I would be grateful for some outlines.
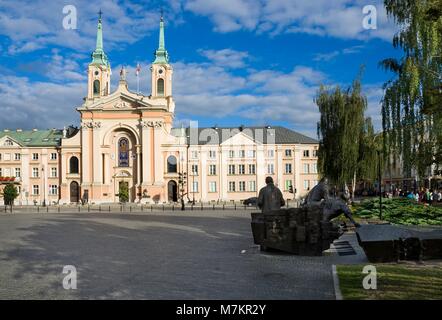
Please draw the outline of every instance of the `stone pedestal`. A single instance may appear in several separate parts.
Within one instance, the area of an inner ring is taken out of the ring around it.
[[[263,214],[261,213],[252,213],[252,230],[255,244],[259,244],[264,249],[275,249],[299,255],[316,256],[322,255],[322,252],[330,247],[330,244],[342,234],[338,225],[332,222],[323,221],[323,216],[322,207],[317,207],[301,208],[283,209]]]

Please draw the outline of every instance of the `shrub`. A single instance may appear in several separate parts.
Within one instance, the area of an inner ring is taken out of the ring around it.
[[[17,188],[12,184],[7,184],[4,189],[3,192],[3,196],[5,205],[13,205],[14,201],[18,196],[19,195],[18,192]]]

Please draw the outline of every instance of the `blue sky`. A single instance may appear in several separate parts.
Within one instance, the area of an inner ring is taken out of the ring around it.
[[[86,70],[95,44],[97,12],[103,10],[104,48],[110,59],[113,71],[113,89],[118,81],[118,72],[123,64],[128,68],[129,89],[136,90],[134,69],[137,63],[141,64],[141,91],[148,95],[150,91],[150,77],[149,66],[158,43],[159,12],[163,7],[166,24],[166,46],[174,69],[173,92],[176,104],[175,125],[188,124],[189,120],[199,121],[199,126],[282,125],[314,137],[319,114],[313,100],[320,84],[348,86],[357,74],[361,65],[365,65],[364,91],[369,101],[368,114],[373,117],[376,127],[380,128],[380,100],[382,96],[382,84],[392,76],[378,68],[379,60],[401,54],[390,45],[397,27],[386,16],[381,0],[308,0],[252,0],[247,0],[89,1],[1,0],[0,6],[0,128],[61,128],[66,125],[79,123],[79,115],[75,110],[86,94]],[[77,11],[77,30],[63,29],[63,8],[67,5],[74,5]],[[365,5],[374,5],[377,10],[377,29],[366,30],[362,26]]]

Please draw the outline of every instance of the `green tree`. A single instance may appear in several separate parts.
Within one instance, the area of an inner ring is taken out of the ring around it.
[[[129,201],[129,191],[128,184],[127,182],[124,182],[120,183],[120,184],[118,196],[119,196],[119,201],[123,203],[125,203]]]
[[[384,147],[386,154],[402,156],[404,173],[411,177],[412,170],[416,168],[417,176],[424,177],[434,174],[428,170],[434,164],[438,170],[442,162],[442,17],[442,0],[383,0],[389,16],[394,18],[401,30],[393,37],[393,47],[402,49],[404,56],[400,59],[387,59],[381,62],[381,67],[393,72],[394,77],[384,85],[385,92],[382,104],[382,117],[384,137]]]
[[[326,176],[335,184],[342,188],[351,181],[353,188],[353,196],[357,180],[375,178],[376,166],[376,154],[374,129],[370,118],[365,119],[364,114],[367,107],[367,98],[362,94],[361,85],[361,73],[349,88],[343,91],[339,86],[335,88],[328,88],[321,86],[315,99],[320,111],[320,120],[318,124],[319,149],[318,154],[318,167],[322,176]]]
[[[3,192],[3,196],[5,205],[12,205],[14,204],[14,200],[18,197],[19,194],[17,188],[12,184],[7,184],[4,189]]]

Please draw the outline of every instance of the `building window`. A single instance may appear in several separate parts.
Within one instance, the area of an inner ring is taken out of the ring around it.
[[[33,185],[33,195],[39,195],[39,185]]]
[[[93,85],[93,95],[95,96],[99,96],[100,94],[100,81],[98,80],[94,80]]]
[[[318,150],[316,149],[314,150],[313,151],[313,157],[317,157],[318,155]]]
[[[313,163],[311,169],[312,169],[312,173],[317,173],[318,172],[317,167],[317,163]]]
[[[239,184],[239,191],[243,192],[246,191],[246,182],[244,181],[240,181]]]
[[[177,171],[177,161],[176,157],[171,155],[167,159],[167,172],[170,173],[176,173]]]
[[[249,164],[248,168],[249,172],[249,174],[255,174],[256,172],[256,168],[255,164]]]
[[[12,140],[8,139],[7,139],[4,144],[6,146],[13,146],[13,144]]]
[[[21,168],[15,168],[15,176],[16,178],[20,178],[21,176]]]
[[[239,168],[239,172],[237,172],[241,175],[244,175],[245,173],[245,166],[246,165],[242,164],[238,166]]]
[[[51,158],[49,159],[53,160],[57,160],[57,153],[51,153]]]
[[[215,181],[211,181],[210,183],[209,181],[209,192],[217,192],[216,186],[216,182]]]
[[[57,168],[53,167],[51,169],[51,177],[57,177]]]
[[[304,190],[309,190],[309,180],[304,180]]]
[[[209,175],[216,175],[216,165],[209,165]]]
[[[229,192],[233,192],[237,191],[235,189],[235,183],[234,181],[230,181],[229,184]]]
[[[39,169],[37,168],[32,168],[32,177],[37,178],[39,177]]]
[[[192,175],[198,175],[198,165],[192,165],[191,167],[191,171]]]
[[[267,153],[269,158],[273,158],[274,156],[274,150],[268,150],[268,152]]]
[[[192,183],[192,192],[194,193],[198,192],[198,183],[199,182],[195,181],[193,182]]]
[[[292,150],[290,149],[286,149],[285,152],[285,156],[287,157],[291,157],[292,154]]]
[[[0,168],[0,178],[2,175],[2,168]]]
[[[235,157],[235,153],[234,150],[229,150],[229,158],[234,158]]]
[[[286,191],[290,190],[290,188],[292,185],[292,180],[286,180],[285,183],[285,189]]]
[[[285,166],[285,173],[287,174],[291,174],[292,172],[292,164],[288,163],[286,163]]]
[[[74,156],[70,158],[69,165],[69,172],[72,174],[78,174],[79,172],[79,161],[77,157]]]
[[[198,151],[191,151],[191,158],[194,159],[198,159]]]
[[[216,151],[212,150],[209,150],[209,158],[212,159],[216,159]]]
[[[250,158],[255,158],[256,156],[256,151],[254,150],[248,150],[247,153],[247,157]]]
[[[305,164],[303,165],[304,171],[304,173],[309,173],[309,164]]]
[[[160,77],[157,81],[157,95],[160,96],[164,96],[164,80],[161,78]]]
[[[2,160],[2,154],[0,152],[0,160]]]
[[[21,160],[21,154],[19,153],[15,153],[15,160],[17,161]]]
[[[39,154],[37,153],[33,153],[32,156],[32,160],[38,160],[39,158]]]
[[[118,166],[121,167],[129,167],[129,141],[128,139],[123,137],[122,139],[121,137],[118,143]]]
[[[256,181],[249,181],[249,191],[254,192],[256,191]]]
[[[303,153],[304,158],[305,157],[309,157],[309,153],[310,155],[309,150],[304,150]]]
[[[228,170],[229,175],[235,175],[235,165],[229,165]]]
[[[267,169],[267,174],[274,174],[274,164],[268,164]]]
[[[241,158],[245,158],[245,150],[239,150],[239,157]]]
[[[49,188],[49,194],[52,195],[57,195],[58,193],[58,186],[56,185],[50,185]]]

